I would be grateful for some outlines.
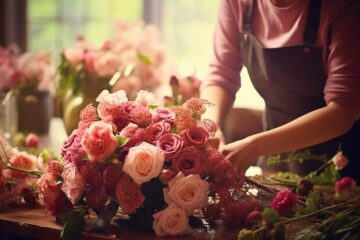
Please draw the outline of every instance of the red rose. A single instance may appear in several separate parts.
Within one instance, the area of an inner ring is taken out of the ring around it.
[[[123,171],[121,167],[119,165],[115,164],[111,164],[107,166],[103,172],[103,182],[106,188],[106,190],[109,195],[114,195],[116,187],[121,178]]]
[[[336,195],[334,195],[338,198],[347,198],[351,196],[356,186],[356,181],[353,179],[349,177],[345,177],[335,183],[335,189]]]
[[[204,161],[204,157],[203,155],[197,148],[193,147],[186,147],[184,148],[183,148],[179,156],[174,160],[173,161],[173,167],[176,172],[181,172],[186,176],[190,174],[199,174],[203,171]]]
[[[132,180],[131,177],[126,174],[123,174],[122,177],[118,183],[116,189],[115,193],[118,200],[120,204],[121,209],[126,213],[128,214],[132,213],[138,208],[142,205],[145,199],[141,191],[141,187]]]
[[[172,160],[173,159],[177,157],[180,152],[182,148],[184,143],[181,137],[177,135],[169,133],[161,136],[159,138],[156,144],[156,146],[163,150],[165,154],[165,157],[166,161]]]
[[[299,196],[295,194],[292,193],[291,190],[287,189],[281,190],[283,191],[278,192],[272,202],[272,208],[276,210],[277,211],[279,215],[284,216],[291,214],[295,209],[297,203],[299,199]]]
[[[184,141],[187,146],[193,146],[197,148],[204,148],[207,143],[209,136],[209,134],[204,128],[200,127],[191,127],[193,128],[185,129],[181,134],[181,135]]]
[[[108,199],[108,197],[106,194],[106,190],[104,185],[101,186],[91,187],[86,191],[85,196],[86,202],[88,206],[94,210],[98,211],[103,210]]]
[[[148,140],[151,142],[157,141],[159,138],[161,136],[167,133],[170,133],[171,131],[171,124],[165,121],[160,121],[147,127],[146,130],[147,135],[149,138]]]

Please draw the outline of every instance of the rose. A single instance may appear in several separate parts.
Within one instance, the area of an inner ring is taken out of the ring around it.
[[[111,164],[107,166],[103,172],[103,182],[106,188],[107,193],[113,196],[117,185],[121,178],[123,174],[123,171],[121,167],[117,164]]]
[[[26,147],[37,148],[39,143],[39,138],[36,134],[32,133],[30,133],[30,135],[29,133],[25,139],[25,145]]]
[[[153,142],[159,139],[160,136],[171,132],[171,124],[165,121],[161,121],[150,125],[146,128],[146,132],[149,138],[148,140],[152,142]]]
[[[87,205],[91,208],[97,211],[103,210],[108,199],[108,197],[106,194],[106,190],[104,185],[100,185],[102,186],[95,186],[88,188],[85,194],[85,197]]]
[[[126,157],[124,162],[123,171],[130,175],[135,182],[140,185],[141,184],[148,181],[153,178],[158,176],[164,164],[164,159],[165,159],[163,151],[159,148],[150,144],[144,142],[139,145],[131,148],[130,149]]]
[[[123,129],[120,133],[120,135],[125,137],[129,139],[128,143],[125,145],[130,147],[134,146],[140,142],[147,140],[147,134],[145,130],[145,129],[137,127],[135,124],[129,124],[128,126]]]
[[[188,234],[192,232],[192,230],[188,223],[187,213],[182,209],[173,204],[172,204],[163,210],[153,215],[154,220],[153,224],[153,228],[157,236],[161,236],[160,237],[168,235],[175,236]]]
[[[340,199],[344,199],[350,197],[353,193],[356,186],[356,181],[353,179],[349,177],[345,177],[335,183],[335,197]]]
[[[30,171],[35,170],[36,162],[36,157],[25,152],[19,152],[11,157],[9,161],[13,167],[16,167],[21,169],[28,170]],[[13,169],[4,169],[3,171],[3,175],[5,179],[18,178],[24,178],[26,175],[26,173]]]
[[[333,165],[334,164],[336,169],[339,170],[343,169],[348,163],[348,159],[346,157],[343,153],[344,152],[340,151],[332,158]]]
[[[271,204],[272,208],[276,210],[280,216],[286,216],[290,214],[295,210],[299,197],[298,195],[292,193],[290,189],[285,189],[277,193]]]
[[[117,138],[113,135],[112,130],[112,125],[101,121],[99,121],[91,124],[89,128],[85,130],[83,138],[81,144],[88,156],[90,160],[98,161],[99,162],[104,162],[107,158],[111,156],[115,150],[117,146]]]
[[[81,174],[89,185],[91,186],[95,186],[102,185],[103,178],[102,173],[102,169],[101,171],[102,166],[96,162],[89,161],[85,160],[84,162],[83,160],[79,168]]]
[[[173,169],[169,168],[170,169],[163,169],[161,172],[161,173],[159,177],[160,181],[164,182],[162,183],[166,183],[168,182],[176,176],[176,172]]]
[[[176,172],[182,172],[186,176],[190,174],[199,174],[202,172],[204,165],[204,157],[202,153],[197,149],[194,147],[184,147],[178,157],[173,160],[173,167]]]
[[[208,140],[209,134],[204,128],[200,127],[191,127],[193,128],[185,129],[181,134],[181,135],[186,145],[191,146],[193,146],[197,148],[202,148],[206,145]]]
[[[72,204],[76,204],[79,201],[83,194],[85,190],[86,184],[85,179],[81,174],[74,164],[66,164],[64,167],[63,174],[62,172],[61,176],[63,179],[63,183],[61,188],[62,190],[71,202]]]
[[[180,207],[186,210],[187,214],[191,214],[194,209],[203,208],[208,204],[208,196],[207,194],[209,186],[208,182],[200,178],[200,176],[196,174],[191,174],[185,177],[183,173],[179,173],[176,177],[169,182],[169,187],[164,189],[164,197],[165,201],[169,204],[174,203]]]
[[[156,143],[156,146],[163,150],[165,154],[165,157],[167,161],[171,160],[177,157],[179,154],[184,144],[184,143],[181,137],[177,135],[169,133],[161,136],[159,138]]]
[[[159,122],[163,120],[167,121],[165,122],[173,123],[175,121],[175,117],[176,117],[175,113],[169,109],[165,108],[164,108],[158,107],[160,108],[157,108],[153,117],[153,122]]]
[[[142,205],[145,199],[145,198],[142,193],[141,190],[140,186],[133,181],[129,175],[123,174],[120,180],[117,185],[116,189],[115,194],[120,204],[121,208],[124,212],[129,214],[133,212]]]

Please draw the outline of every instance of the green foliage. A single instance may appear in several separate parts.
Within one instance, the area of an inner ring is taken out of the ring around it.
[[[271,223],[276,223],[280,221],[279,216],[277,212],[272,208],[265,208],[263,211],[263,219],[268,222]]]
[[[336,170],[334,165],[332,164],[323,169],[323,171],[318,174],[317,175],[315,171],[311,173],[305,178],[310,181],[315,185],[329,185],[333,186],[334,185],[336,181],[340,179],[340,175],[339,171]]]
[[[67,220],[63,226],[60,237],[63,240],[70,240],[79,239],[85,227],[85,223],[84,214],[83,212],[75,212],[67,216]]]
[[[255,240],[257,239],[256,234],[251,230],[247,229],[243,229],[239,232],[238,239],[239,240]]]
[[[80,82],[82,82],[78,79],[84,77],[85,74],[80,72],[82,72],[84,68],[82,65],[79,69],[75,69],[66,58],[64,54],[61,54],[61,58],[60,63],[58,67],[58,71],[60,75],[60,77],[58,85],[58,90],[61,94],[65,94],[68,90],[72,90],[73,94],[77,94],[79,92],[81,85],[80,87]]]
[[[308,213],[313,212],[319,209],[320,205],[320,194],[316,192],[310,192],[306,200],[306,204],[305,213]]]
[[[277,166],[283,163],[296,162],[303,163],[306,161],[315,161],[326,162],[327,158],[327,155],[325,154],[318,155],[312,154],[310,149],[302,149],[300,150],[295,150],[287,154],[280,154],[269,156],[267,159],[267,164],[270,166]]]
[[[130,139],[120,135],[116,135],[116,137],[118,141],[118,146],[119,148],[124,147],[128,142],[129,140]]]
[[[324,237],[326,237],[325,235],[315,229],[310,228],[306,228],[302,230],[298,232],[297,232],[293,239],[294,240],[320,240],[327,239]]]

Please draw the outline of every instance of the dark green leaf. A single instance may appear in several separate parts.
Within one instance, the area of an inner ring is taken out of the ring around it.
[[[320,194],[316,192],[310,192],[306,200],[306,210],[305,208],[306,213],[314,212],[314,211],[318,210],[320,202]]]
[[[277,212],[272,208],[265,208],[263,211],[263,219],[268,222],[271,223],[275,223],[279,221],[279,217]]]
[[[64,225],[62,229],[61,234],[60,236],[62,240],[70,240],[79,239],[85,227],[85,220],[83,215],[76,215],[68,220]]]

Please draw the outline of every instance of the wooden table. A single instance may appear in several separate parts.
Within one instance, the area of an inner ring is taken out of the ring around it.
[[[54,240],[59,239],[60,236],[61,226],[55,223],[54,218],[43,209],[10,208],[4,212],[0,212],[0,240],[1,238],[1,234],[13,234],[18,236],[35,238],[45,240]],[[238,231],[219,228],[219,229],[206,232],[198,230],[195,230],[193,234],[185,236],[171,237],[158,237],[153,233],[147,233],[136,231],[136,229],[120,229],[113,225],[109,230],[109,232],[103,233],[97,233],[89,231],[85,231],[83,234],[83,239],[90,240],[126,240],[130,239],[135,240],[159,239],[160,240],[180,240],[203,239],[213,240],[218,239],[230,240],[237,239]]]

